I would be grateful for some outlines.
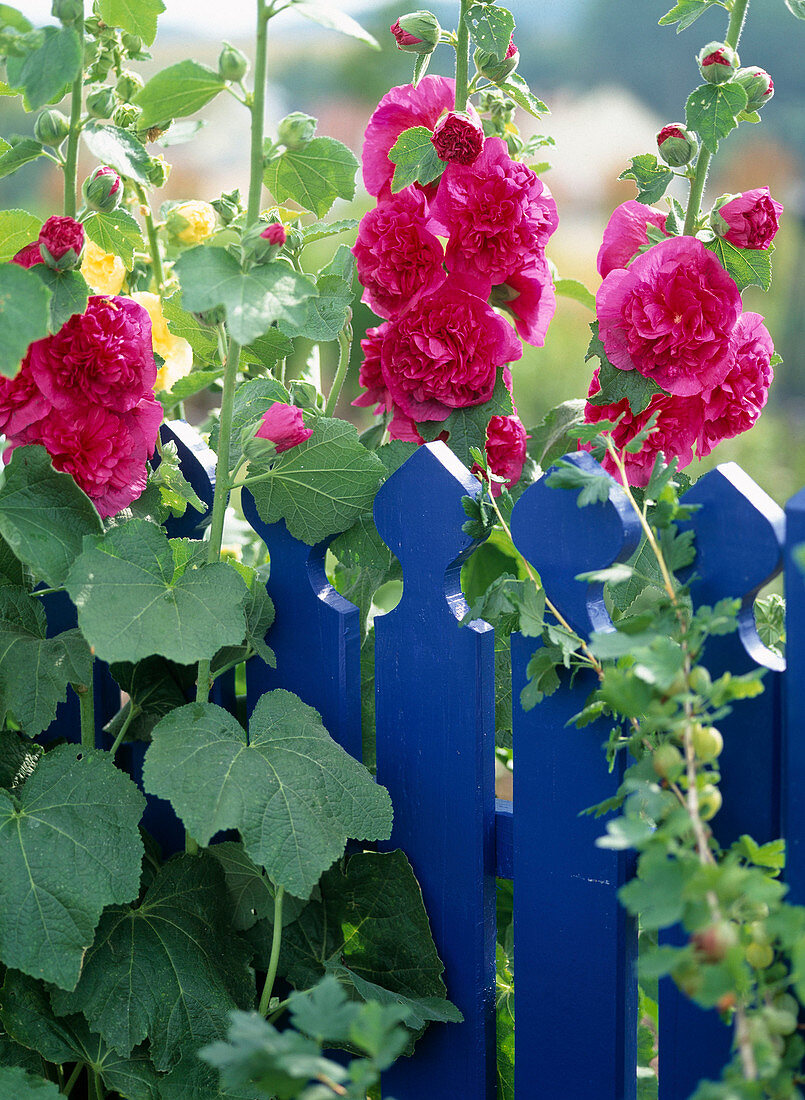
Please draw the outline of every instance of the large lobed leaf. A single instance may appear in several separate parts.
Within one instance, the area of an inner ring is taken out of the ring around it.
[[[0,262],[8,262],[21,249],[29,243],[37,239],[42,224],[41,219],[21,209],[0,211]]]
[[[41,30],[39,44],[29,52],[21,56],[8,56],[6,63],[6,76],[9,86],[24,93],[27,110],[36,110],[59,98],[80,73],[82,64],[82,49],[76,28],[47,26]]]
[[[166,68],[151,78],[135,97],[134,103],[142,109],[139,125],[146,129],[175,118],[188,116],[198,111],[226,87],[226,83],[215,70],[194,60],[188,59]]]
[[[391,829],[391,807],[387,791],[373,782],[367,770],[330,738],[317,712],[288,691],[276,690],[263,695],[252,712],[248,736],[234,717],[214,704],[190,704],[166,716],[154,729],[144,765],[144,783],[148,792],[169,800],[192,835],[203,845],[222,829],[239,828],[249,857],[265,869],[274,884],[303,899],[309,896],[321,875],[343,852],[348,837],[371,840],[388,837]]]
[[[65,744],[46,753],[16,798],[0,789],[0,957],[5,964],[69,990],[77,983],[86,951],[93,940],[97,924],[105,905],[125,903],[137,894],[143,848],[137,827],[146,802],[132,781],[115,767],[106,753]]]
[[[264,170],[264,183],[278,203],[291,199],[321,218],[330,210],[336,198],[352,200],[355,190],[355,179],[358,163],[353,153],[339,141],[328,137],[316,137],[298,149],[288,149],[268,162]]]
[[[156,36],[158,15],[165,11],[165,6],[162,0],[98,0],[98,13],[101,19],[110,26],[119,27],[133,35],[140,37],[149,46],[153,43]]]
[[[48,335],[50,318],[49,305],[50,293],[33,271],[27,270],[16,264],[6,263],[0,266],[0,374],[12,378],[17,374],[22,359],[31,343]]]
[[[138,139],[120,127],[94,120],[90,120],[83,128],[82,135],[87,148],[101,163],[112,167],[120,174],[135,180],[146,187],[149,183],[147,172],[150,164],[150,155]]]

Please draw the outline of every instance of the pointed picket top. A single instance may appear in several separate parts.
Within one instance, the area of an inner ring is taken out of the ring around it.
[[[434,592],[438,591],[453,605],[455,612],[462,613],[465,606],[460,593],[459,573],[461,565],[480,542],[463,533],[462,526],[467,518],[461,502],[464,496],[478,496],[480,484],[442,441],[422,445],[381,487],[375,497],[374,518],[380,535],[401,563],[404,579],[403,600],[430,606],[434,603]]]
[[[740,621],[740,634],[747,651],[758,663],[777,670],[784,668],[784,662],[762,644],[756,630],[753,609],[754,599],[759,590],[781,571],[785,534],[785,513],[735,462],[728,462],[702,476],[683,498],[683,503],[699,505],[689,521],[679,525],[681,529],[692,528],[695,532],[696,559],[692,566],[679,577],[684,580],[690,579],[690,591],[695,604],[711,605],[724,598],[741,598],[744,606]]]
[[[165,421],[160,430],[161,443],[175,442],[182,472],[206,507],[205,513],[199,513],[189,505],[183,516],[178,518],[170,517],[166,524],[170,537],[201,538],[210,519],[215,485],[216,455],[203,440],[197,430],[182,420]]]
[[[623,490],[586,451],[564,455],[563,460],[609,481],[609,500],[578,508],[578,491],[550,487],[543,478],[524,492],[513,510],[511,525],[515,545],[539,573],[546,593],[576,632],[583,636],[593,630],[606,630],[612,625],[604,603],[603,584],[584,585],[575,579],[579,573],[606,568],[614,563],[627,561],[638,545],[641,535],[640,523]]]

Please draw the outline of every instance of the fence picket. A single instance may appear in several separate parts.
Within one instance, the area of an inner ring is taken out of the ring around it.
[[[785,677],[781,806],[783,834],[786,840],[786,866],[785,877],[790,889],[788,900],[799,905],[805,904],[805,815],[802,810],[802,782],[805,775],[805,738],[803,734],[803,712],[805,708],[805,570],[802,548],[805,544],[805,488],[788,501],[786,509],[785,586],[786,606],[786,651],[787,673]]]
[[[431,1025],[412,1059],[401,1059],[384,1077],[384,1090],[398,1100],[421,1100],[431,1096],[492,1100],[496,1095],[494,938],[495,860],[493,765],[494,655],[492,630],[485,622],[459,626],[458,620],[466,609],[459,585],[460,565],[477,544],[460,531],[465,518],[460,498],[477,493],[479,486],[443,443],[424,445],[380,488],[375,504],[375,520],[381,536],[401,562],[404,580],[403,598],[394,610],[376,620],[377,779],[389,789],[395,810],[394,832],[387,846],[405,850],[419,879],[437,947],[444,962],[448,994],[465,1015],[462,1025]]]

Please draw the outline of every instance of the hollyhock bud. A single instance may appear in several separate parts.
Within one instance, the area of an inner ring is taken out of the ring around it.
[[[71,25],[78,21],[83,19],[84,13],[84,4],[83,0],[53,0],[51,11],[53,16],[61,21],[64,26]]]
[[[117,102],[114,90],[110,86],[105,86],[95,90],[88,95],[86,101],[87,110],[92,117],[100,119],[105,119],[110,117],[114,112]]]
[[[144,86],[144,79],[138,74],[129,70],[124,70],[118,78],[115,86],[115,90],[120,99],[126,102],[131,102],[137,94]]]
[[[249,65],[248,59],[244,53],[230,44],[225,42],[218,59],[218,71],[221,78],[226,81],[235,82],[241,81],[248,71]]]
[[[104,212],[109,212],[117,208],[122,198],[123,190],[121,179],[113,168],[106,166],[99,166],[83,182],[82,191],[86,204],[92,209]]]
[[[454,162],[464,165],[472,164],[480,154],[483,147],[484,139],[483,125],[473,108],[472,113],[449,111],[438,123],[431,139],[438,156],[443,162]]]
[[[244,235],[242,239],[242,247],[244,256],[251,258],[255,263],[262,264],[272,261],[286,242],[287,236],[285,228],[281,222],[273,222],[267,226],[261,223],[251,227]]]
[[[38,117],[34,127],[34,137],[44,145],[56,147],[64,141],[69,132],[69,123],[67,119],[60,111],[53,109],[43,111]]]
[[[135,128],[142,114],[141,108],[132,104],[126,103],[121,103],[115,108],[112,118],[114,125],[124,129],[130,129]]]
[[[494,54],[485,52],[479,48],[474,52],[473,59],[477,70],[486,78],[497,84],[504,83],[508,77],[515,71],[519,63],[519,51],[511,39],[504,58],[499,60]]]
[[[772,79],[766,71],[756,66],[752,66],[739,69],[735,75],[734,79],[746,92],[748,101],[746,110],[752,112],[760,110],[774,95],[774,84]]]
[[[236,217],[244,211],[241,202],[240,190],[236,188],[229,192],[223,193],[220,198],[211,201],[210,205],[214,208],[223,225],[229,225]]]
[[[124,49],[128,54],[133,56],[138,55],[142,52],[143,44],[142,39],[137,35],[129,33],[123,33],[121,37],[121,43]]]
[[[709,83],[718,84],[723,83],[731,79],[737,71],[740,65],[740,60],[736,51],[726,43],[715,41],[706,45],[699,53],[697,58],[702,77]]]
[[[302,149],[314,136],[316,131],[317,119],[302,112],[293,112],[280,121],[278,128],[278,141],[291,150]]]
[[[170,210],[166,219],[166,226],[169,232],[181,242],[188,245],[200,244],[213,233],[216,223],[216,216],[214,208],[207,202],[196,200],[191,200],[179,204]]]
[[[697,153],[698,143],[694,135],[683,125],[679,123],[672,123],[663,127],[657,135],[657,144],[660,155],[665,162],[672,167],[680,167],[689,163]]]
[[[256,438],[267,440],[273,443],[278,454],[300,444],[312,436],[312,430],[305,427],[302,409],[279,402],[275,402],[263,415],[260,425],[254,434]]]
[[[782,204],[771,198],[768,186],[735,195],[723,195],[718,199],[710,216],[710,223],[715,233],[737,248],[768,249],[779,228],[779,217],[783,210]]]
[[[159,188],[165,186],[171,170],[171,165],[164,160],[164,156],[160,154],[159,156],[151,156],[145,169],[148,180],[154,187]]]
[[[84,245],[84,226],[70,217],[52,216],[45,223],[40,231],[38,241],[43,261],[54,270],[60,271],[76,267],[79,263],[79,258]]]
[[[408,52],[419,54],[429,54],[433,52],[438,44],[442,33],[440,25],[435,15],[428,11],[420,10],[402,16],[389,28],[394,36],[399,49]]]

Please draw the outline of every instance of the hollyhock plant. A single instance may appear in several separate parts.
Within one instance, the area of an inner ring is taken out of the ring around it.
[[[602,282],[596,297],[599,335],[611,363],[622,370],[636,370],[667,392],[680,396],[690,396],[721,383],[731,368],[733,353],[730,338],[741,311],[741,297],[735,283],[716,258],[701,242],[691,237],[675,237],[659,243],[635,259],[628,269],[613,269]]]
[[[360,407],[369,407],[376,406],[374,411],[378,415],[392,407],[382,372],[381,363],[381,355],[383,340],[389,326],[387,322],[377,327],[368,329],[360,343],[364,356],[359,372],[359,382],[364,390],[351,404]]]
[[[445,420],[454,409],[481,404],[491,398],[496,382],[498,368],[522,356],[522,348],[512,328],[482,299],[464,290],[460,280],[452,276],[437,290],[388,325],[381,351],[382,374],[389,394],[396,407],[415,421]]]
[[[482,123],[474,109],[468,104],[468,110],[461,112],[450,111],[440,120],[435,129],[431,141],[440,159],[445,162],[466,165],[474,163],[482,151],[484,143],[484,135]]]
[[[733,367],[721,384],[705,394],[704,420],[698,435],[697,451],[700,457],[707,455],[721,440],[733,437],[749,429],[757,420],[767,400],[769,388],[774,375],[771,360],[774,350],[772,339],[759,314],[748,312],[739,317],[732,339],[735,354]]]
[[[455,84],[452,79],[429,75],[421,80],[417,87],[409,84],[392,88],[381,100],[370,119],[365,132],[362,156],[363,179],[367,190],[373,196],[389,193],[395,167],[387,155],[403,131],[421,125],[433,131],[442,115],[454,108]]]
[[[490,303],[510,313],[514,320],[516,330],[523,340],[532,346],[543,347],[549,326],[556,310],[556,293],[547,263],[537,259],[533,264],[508,276],[505,282],[492,289]]]
[[[51,403],[38,387],[31,369],[29,352],[25,357],[17,374],[13,379],[4,377],[0,378],[0,431],[7,437],[13,437],[37,421],[41,420],[52,408]]]
[[[276,453],[281,453],[309,439],[313,430],[305,427],[302,409],[280,402],[276,402],[266,410],[255,434],[256,438],[267,440],[275,444]]]
[[[84,226],[71,217],[54,216],[47,219],[39,233],[38,242],[43,261],[49,265],[60,269],[77,266],[84,244],[85,234]]]
[[[443,246],[437,237],[428,227],[428,205],[424,194],[415,188],[408,188],[366,213],[360,224],[356,243],[352,250],[356,258],[358,277],[364,288],[362,299],[380,317],[389,318],[416,303],[422,295],[435,290],[445,279]]]
[[[492,473],[506,479],[506,487],[511,490],[520,478],[526,457],[527,433],[515,410],[514,414],[510,416],[497,415],[490,418],[487,428],[487,435],[485,449],[488,465]],[[502,491],[501,483],[491,482],[491,493],[496,496]]]
[[[650,223],[664,232],[667,214],[634,200],[628,200],[614,210],[604,231],[602,244],[597,254],[597,269],[603,279],[613,270],[626,267],[642,248],[646,248],[649,243],[647,227]]]
[[[717,202],[711,217],[711,224],[716,234],[738,248],[761,249],[769,248],[779,228],[779,218],[783,211],[783,205],[772,198],[768,186],[750,190],[734,196],[725,196]]]

